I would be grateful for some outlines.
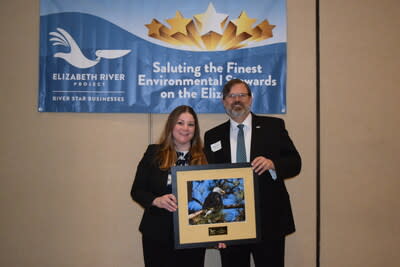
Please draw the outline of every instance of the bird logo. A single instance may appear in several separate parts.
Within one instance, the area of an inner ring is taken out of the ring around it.
[[[62,52],[58,52],[53,55],[53,57],[58,58],[62,58],[70,64],[77,68],[84,69],[92,67],[99,63],[102,58],[107,59],[114,59],[122,57],[128,54],[132,50],[96,50],[95,54],[97,58],[93,60],[87,58],[82,52],[80,48],[76,42],[68,32],[61,28],[57,28],[57,32],[50,32],[49,35],[52,36],[49,40],[51,41],[53,46],[61,45],[70,48],[70,51],[66,53]]]

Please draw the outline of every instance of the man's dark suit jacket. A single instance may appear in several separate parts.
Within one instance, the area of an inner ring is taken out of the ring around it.
[[[284,183],[284,179],[295,176],[300,173],[301,165],[301,158],[288,134],[283,120],[278,118],[257,116],[252,113],[252,129],[250,162],[259,156],[263,156],[273,161],[277,175],[277,179],[273,180],[268,170],[259,177],[259,193],[261,221],[261,231],[263,239],[281,237],[295,231],[295,227],[288,193]],[[204,148],[208,163],[231,163],[230,134],[230,120],[204,133],[205,135],[205,146]],[[219,142],[221,143],[221,147],[218,151],[218,145],[210,146]]]
[[[134,182],[132,186],[131,193],[132,199],[139,203],[144,209],[144,213],[139,228],[144,237],[154,240],[172,240],[172,213],[164,209],[161,209],[152,205],[153,200],[158,197],[168,193],[167,187],[168,171],[164,171],[160,169],[158,164],[156,161],[156,155],[159,149],[160,145],[149,145],[143,157],[138,165]]]

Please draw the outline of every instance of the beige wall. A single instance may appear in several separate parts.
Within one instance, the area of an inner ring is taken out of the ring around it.
[[[322,241],[321,266],[333,266],[337,267],[358,266],[368,267],[383,266],[400,266],[399,246],[400,242],[399,226],[400,222],[398,191],[400,187],[399,171],[400,147],[399,138],[400,134],[399,117],[400,52],[399,16],[400,2],[395,0],[325,1],[321,3],[321,111],[322,167],[321,181],[322,211]]]
[[[130,200],[129,191],[137,164],[147,144],[156,140],[166,116],[141,114],[93,114],[37,113],[39,0],[2,0],[0,4],[1,54],[0,73],[1,80],[0,97],[0,205],[1,209],[0,232],[0,266],[14,267],[93,266],[101,267],[122,266],[143,266],[139,233],[137,227],[143,210]],[[394,0],[373,1],[369,0],[345,1],[321,0],[321,255],[321,267],[354,266],[398,266],[400,261],[397,251],[400,238],[397,228],[400,222],[397,211],[398,201],[395,195],[399,182],[395,173],[399,154],[399,127],[396,123],[399,76],[394,73],[399,69],[399,3]],[[297,232],[287,238],[287,267],[305,267],[316,266],[316,136],[315,0],[288,0],[288,113],[282,117],[303,158],[303,171],[298,177],[287,181],[296,219]],[[224,114],[200,114],[202,132],[226,119]],[[219,266],[217,251],[211,249],[207,254],[207,266]]]

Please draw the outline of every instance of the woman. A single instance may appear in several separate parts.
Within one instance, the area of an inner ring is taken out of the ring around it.
[[[173,234],[172,213],[176,211],[177,207],[177,201],[171,190],[170,167],[177,165],[195,165],[206,164],[206,159],[202,149],[203,148],[197,116],[193,109],[188,106],[179,106],[171,112],[169,116],[158,144],[149,145],[137,168],[135,179],[131,191],[131,195],[134,200],[144,207],[145,211],[141,222],[139,228],[142,234],[142,241],[145,265],[146,267],[165,266],[183,266],[204,267],[204,261],[205,249],[201,248],[191,249],[174,250]]]

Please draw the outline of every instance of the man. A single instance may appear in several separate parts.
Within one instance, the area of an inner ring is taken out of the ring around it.
[[[260,209],[259,214],[261,218],[261,242],[252,244],[229,246],[221,251],[222,267],[243,267],[250,266],[250,254],[252,254],[256,267],[284,267],[285,236],[295,231],[294,222],[288,193],[284,183],[284,179],[298,175],[301,168],[301,159],[285,128],[284,120],[278,118],[258,116],[250,112],[252,101],[252,95],[249,86],[240,79],[232,79],[223,87],[223,105],[230,120],[210,130],[205,133],[205,145],[204,149],[209,163],[225,163],[250,162],[255,173],[259,175]],[[224,247],[221,243],[219,247]]]

